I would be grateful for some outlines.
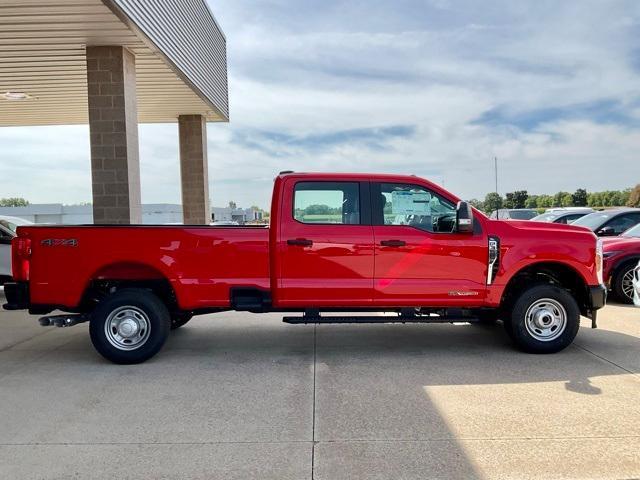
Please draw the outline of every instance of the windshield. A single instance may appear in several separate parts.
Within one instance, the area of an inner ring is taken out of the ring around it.
[[[10,220],[6,218],[0,218],[0,225],[2,225],[13,232],[15,234],[18,226],[31,224],[27,221],[19,218],[11,218],[11,220]]]
[[[509,212],[509,216],[511,219],[522,220],[529,220],[536,216],[537,216],[537,212],[533,210],[510,210]]]
[[[533,221],[548,222],[552,222],[560,216],[557,214],[549,213],[545,213],[532,218],[531,220]]]
[[[594,230],[600,226],[606,221],[612,217],[612,214],[603,212],[598,212],[596,213],[592,213],[584,216],[574,222],[573,221],[573,225],[583,226]]]
[[[625,231],[622,235],[626,237],[635,237],[640,238],[640,224],[637,225]]]

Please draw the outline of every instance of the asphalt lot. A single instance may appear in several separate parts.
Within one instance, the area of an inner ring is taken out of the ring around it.
[[[599,330],[590,330],[586,319],[573,347],[551,356],[526,355],[512,350],[501,326],[443,325],[389,325],[293,326],[282,324],[280,315],[222,314],[199,317],[174,333],[159,356],[139,366],[115,366],[103,360],[91,347],[86,324],[66,329],[38,327],[36,317],[1,311],[0,316],[0,479],[66,478],[339,479],[526,478],[625,479],[640,478],[640,308],[610,305],[601,312]]]

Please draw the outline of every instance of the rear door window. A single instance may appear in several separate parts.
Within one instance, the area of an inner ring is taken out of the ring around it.
[[[335,224],[356,225],[360,224],[360,204],[359,183],[355,182],[298,182],[294,189],[294,207],[293,216],[296,221],[307,224]]]

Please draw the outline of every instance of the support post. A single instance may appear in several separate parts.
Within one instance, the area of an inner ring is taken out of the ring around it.
[[[208,169],[206,127],[206,118],[201,115],[180,115],[178,119],[181,181],[182,192],[183,224],[208,225],[211,221],[211,212],[209,202]]]
[[[91,46],[86,48],[88,95],[93,203],[93,221],[97,224],[120,224],[141,223],[141,199],[135,65],[135,56],[123,46]]]

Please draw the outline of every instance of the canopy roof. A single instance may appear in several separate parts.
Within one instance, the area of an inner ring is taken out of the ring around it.
[[[226,53],[226,39],[204,0],[3,0],[0,4],[0,126],[79,124],[88,123],[85,46],[119,45],[125,47],[136,55],[138,118],[140,122],[175,122],[179,114],[203,114],[210,121],[228,121],[228,99]],[[6,92],[25,93],[30,98],[19,100],[5,99]]]

